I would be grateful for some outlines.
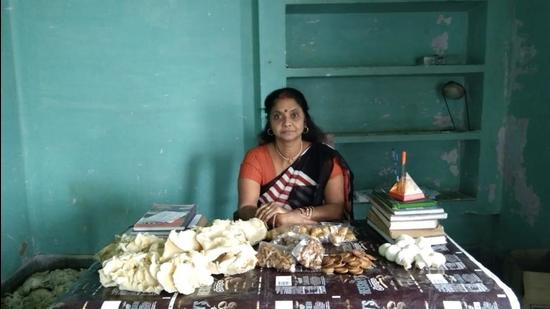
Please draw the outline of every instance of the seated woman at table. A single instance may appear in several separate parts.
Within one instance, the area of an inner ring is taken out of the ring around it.
[[[293,88],[283,88],[274,91],[267,96],[264,103],[267,121],[265,128],[259,135],[260,145],[249,150],[241,164],[238,182],[239,204],[237,216],[242,219],[257,217],[272,227],[295,224],[310,224],[322,221],[328,221],[352,218],[352,187],[353,175],[343,157],[334,149],[323,143],[327,137],[311,118],[307,101],[301,92]]]

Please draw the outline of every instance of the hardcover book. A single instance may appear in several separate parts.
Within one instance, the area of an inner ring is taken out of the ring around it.
[[[447,243],[446,236],[444,235],[441,235],[437,236],[423,236],[430,245],[440,245],[445,244]],[[383,233],[379,228],[370,221],[367,221],[367,224],[370,226],[377,232],[388,242],[392,243],[395,239],[390,238],[387,234]]]
[[[371,193],[370,198],[370,203],[374,206],[378,207],[386,212],[398,215],[426,214],[444,213],[444,209],[438,206],[436,201],[431,200],[431,202],[427,204],[427,206],[412,207],[400,208],[393,208],[391,202],[385,201],[379,197]]]
[[[431,210],[435,210],[438,212],[428,212],[424,213],[412,212],[407,213],[402,211],[397,213],[385,207],[380,206],[376,203],[372,203],[371,209],[375,211],[380,215],[384,217],[390,221],[411,221],[420,220],[443,219],[447,219],[448,215],[442,208],[430,209]]]
[[[377,232],[388,242],[392,242],[400,236],[405,234],[415,238],[420,237],[426,238],[431,245],[442,244],[447,243],[446,239],[446,235],[444,229],[442,225],[438,225],[437,227],[429,229],[419,229],[397,230],[389,230],[387,226],[384,225],[377,215],[369,211],[367,218],[367,224],[373,228]]]
[[[417,229],[429,229],[437,227],[439,223],[438,219],[421,220],[403,221],[391,221],[387,218],[380,214],[374,209],[372,209],[368,212],[375,214],[380,221],[390,230],[394,230]]]
[[[136,230],[132,227],[131,227],[125,232],[126,234],[135,235],[139,233],[147,233],[155,235],[161,237],[167,237],[172,230],[181,231],[186,229],[190,229],[194,227],[203,227],[207,225],[208,221],[205,216],[204,216],[200,214],[196,214],[194,217],[185,228],[166,229],[160,230],[153,230],[145,231],[141,230],[141,231]]]
[[[152,208],[148,211],[134,224],[133,229],[135,231],[147,231],[170,230],[174,229],[179,230],[185,229],[191,220],[195,217],[196,211],[196,204],[186,204],[182,205],[174,204],[154,204]]]
[[[437,207],[437,201],[430,199],[425,199],[407,202],[399,201],[393,198],[384,192],[376,191],[370,195],[371,199],[376,201],[392,209],[401,209],[431,207]]]

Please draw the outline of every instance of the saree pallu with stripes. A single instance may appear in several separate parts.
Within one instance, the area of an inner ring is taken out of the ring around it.
[[[327,145],[320,143],[314,143],[289,167],[267,184],[261,186],[260,195],[258,202],[258,207],[269,202],[277,202],[284,205],[285,208],[293,209],[310,206],[318,206],[324,204],[324,192],[332,171],[334,159],[339,163],[343,170],[346,214],[347,219],[353,219],[352,195],[353,191],[352,185],[353,181],[353,175],[349,167],[341,155],[334,149]]]

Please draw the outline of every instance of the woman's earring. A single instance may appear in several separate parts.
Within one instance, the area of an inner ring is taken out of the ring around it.
[[[303,132],[303,134],[307,134],[309,131],[309,127],[305,126],[305,128]]]
[[[269,136],[273,136],[274,135],[272,129],[270,128],[267,129],[267,133]]]

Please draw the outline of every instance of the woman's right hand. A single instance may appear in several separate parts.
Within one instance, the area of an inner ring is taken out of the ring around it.
[[[284,214],[278,215],[276,219],[276,225],[279,226],[287,225],[302,224],[317,224],[318,222],[314,220],[312,220],[302,215],[300,211],[296,209],[293,210],[288,212]]]
[[[272,220],[273,222],[274,217],[281,214],[285,214],[290,212],[290,210],[284,208],[282,204],[275,202],[271,202],[262,205],[257,209],[256,213],[256,217],[268,224],[274,225],[273,224]]]

